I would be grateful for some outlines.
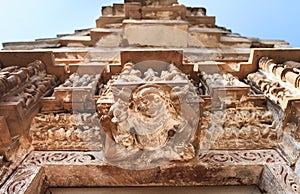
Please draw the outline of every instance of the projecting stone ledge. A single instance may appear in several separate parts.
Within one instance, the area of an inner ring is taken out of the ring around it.
[[[61,45],[58,38],[57,40],[56,38],[54,39],[46,39],[37,41],[25,42],[11,42],[3,43],[3,48],[6,50],[31,50],[36,49],[53,48],[57,48],[61,47]]]
[[[176,0],[125,0],[125,3],[139,2],[140,3],[144,6],[149,5],[162,5],[167,6],[175,4],[178,4],[178,1]]]
[[[189,162],[173,162],[154,168],[136,170],[113,165],[106,162],[102,152],[51,152],[35,151],[31,153],[23,163],[0,190],[1,193],[29,193],[35,185],[36,191],[40,191],[44,188],[49,187],[66,187],[79,186],[83,187],[116,186],[190,186],[213,185],[257,185],[260,181],[262,172],[265,165],[279,165],[284,166],[284,162],[275,150],[261,150],[257,151],[253,150],[241,151],[212,151],[203,152],[200,156]],[[47,185],[45,179],[45,174],[47,177]],[[274,181],[282,181],[275,178]],[[14,186],[23,183],[18,187]]]
[[[89,36],[63,36],[65,37],[61,37],[60,40],[61,46],[76,47],[92,46],[92,44],[91,37]]]

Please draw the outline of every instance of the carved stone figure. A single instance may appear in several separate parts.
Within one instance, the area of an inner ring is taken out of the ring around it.
[[[271,79],[266,77],[263,73],[259,72],[258,72],[247,75],[247,79],[251,82],[249,83],[258,90],[259,90],[268,97],[275,102],[280,104],[281,103],[282,103],[285,97],[290,97],[298,94],[297,93],[288,88],[284,86],[277,80]]]
[[[214,149],[241,149],[267,147],[272,147],[276,145],[278,139],[278,130],[271,111],[266,109],[267,108],[253,106],[253,104],[244,102],[236,107],[232,108],[227,108],[224,110],[208,110],[204,111],[202,120],[201,125],[201,135],[202,139],[200,140],[201,148]]]
[[[281,64],[277,63],[274,59],[271,59],[267,57],[262,57],[259,62],[259,67],[265,71],[266,72],[276,77],[283,82],[286,82],[292,85],[296,88],[300,88],[300,63],[293,61],[287,61]]]
[[[207,74],[203,71],[204,72],[201,72],[202,77],[204,81],[205,81],[209,88],[217,87],[224,86],[222,87],[229,86],[243,86],[246,85],[241,82],[235,77],[231,74],[230,73],[224,74],[223,75],[218,73],[211,74]]]
[[[70,75],[69,79],[68,79],[61,85],[58,87],[95,87],[99,81],[100,76],[99,74],[95,75],[83,74],[85,75],[80,75],[77,73],[75,73]]]
[[[85,113],[72,114],[68,113],[60,113],[56,114],[43,114],[37,115],[34,119],[30,130],[31,136],[33,140],[32,144],[40,149],[63,149],[98,150],[102,150],[102,142],[99,121],[97,114]]]
[[[29,107],[34,103],[35,103],[43,96],[57,85],[58,81],[55,75],[46,74],[46,70],[45,66],[42,62],[37,60],[27,65],[27,67],[23,67],[13,66],[4,68],[0,70],[0,94],[2,102],[20,102],[25,109]]]
[[[115,83],[118,84],[133,81],[127,78],[133,76],[139,77],[141,81],[151,81],[151,83],[139,85],[133,87],[123,87],[111,85],[111,90],[114,95],[115,102],[106,113],[101,110],[101,123],[106,133],[106,138],[104,148],[105,155],[108,160],[128,167],[132,165],[136,168],[145,168],[145,166],[158,165],[156,161],[162,160],[165,162],[172,160],[187,160],[192,159],[195,155],[195,149],[192,144],[199,121],[199,101],[197,96],[195,87],[184,78],[186,78],[174,65],[170,65],[167,71],[161,72],[156,72],[152,69],[148,69],[143,73],[144,77],[141,77],[142,73],[131,64],[126,64],[122,72]],[[172,86],[165,83],[154,83],[152,82],[172,79],[175,84],[179,77],[188,83],[181,86]],[[148,164],[146,161],[153,162]]]

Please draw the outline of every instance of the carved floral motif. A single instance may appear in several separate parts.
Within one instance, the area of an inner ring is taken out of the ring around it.
[[[251,164],[258,164],[263,165],[267,163],[285,163],[285,162],[278,153],[274,150],[251,150],[231,151],[211,150],[206,152],[204,151],[200,151],[199,160],[202,162],[208,163],[211,165],[224,165],[226,164],[231,165],[246,164],[250,165]]]
[[[300,192],[300,188],[299,183],[300,183],[299,179],[289,166],[288,166],[284,164],[268,164],[265,168],[263,173],[261,182],[260,183],[260,187],[265,190],[267,190],[272,193],[282,193],[297,194]]]
[[[26,192],[28,189],[33,180],[37,176],[41,169],[40,167],[19,167],[9,180],[6,182],[0,190],[0,193],[7,194],[17,193],[19,194],[26,193]]]
[[[102,153],[100,152],[85,152],[87,153],[79,152],[57,152],[59,151],[53,152],[54,151],[48,152],[40,151],[36,151],[29,154],[29,155],[26,159],[23,165],[28,166],[41,166],[49,164],[93,164],[91,163],[97,164],[101,164]]]
[[[207,151],[200,151],[199,155],[197,159],[197,163],[215,165],[249,165],[256,164],[263,165],[271,163],[274,164],[284,164],[285,162],[279,154],[274,150],[229,150],[225,151],[219,150],[211,150]],[[100,165],[105,163],[105,158],[102,152],[85,152],[63,151],[35,151],[30,153],[22,165],[25,166],[33,166],[56,165],[62,165],[85,164],[91,164]]]

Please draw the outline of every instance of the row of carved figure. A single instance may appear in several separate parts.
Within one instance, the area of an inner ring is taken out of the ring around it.
[[[227,108],[223,110],[208,110],[204,111],[203,116],[201,122],[201,141],[204,146],[211,146],[208,148],[214,149],[243,148],[247,149],[248,148],[271,147],[276,144],[277,136],[276,124],[272,115],[272,112],[265,108],[261,107],[255,107],[249,103],[239,107],[231,108]]]
[[[287,61],[283,63],[279,63],[277,62],[273,59],[266,57],[262,57],[259,62],[259,65],[260,69],[261,69],[277,78],[283,82],[286,82],[291,84],[296,88],[300,88],[300,64],[299,62],[291,61]]]
[[[0,93],[2,97],[1,102],[21,102],[24,108],[31,106],[30,105],[34,102],[38,101],[38,99],[56,86],[58,82],[57,78],[54,75],[46,74],[46,69],[44,64],[40,61],[35,61],[35,62],[28,64],[27,67],[12,66],[4,68],[0,70]]]
[[[85,74],[81,75],[77,73],[72,73],[66,81],[58,87],[94,87],[99,82],[100,74],[93,75],[89,74]]]
[[[99,120],[97,114],[85,113],[76,114],[64,113],[54,114],[41,114],[36,116],[33,120],[30,131],[33,141],[33,145],[39,148],[54,149],[64,148],[75,149],[101,149],[102,147]]]
[[[297,94],[297,91],[294,91],[285,86],[282,85],[282,82],[267,77],[264,73],[260,72],[254,72],[256,73],[248,74],[247,78],[249,82],[252,87],[258,91],[255,92],[260,92],[260,91],[266,96],[272,100],[276,103],[282,103],[285,97],[289,97],[293,96]]]
[[[231,74],[229,73],[224,74],[216,73],[212,74],[208,74],[203,71],[201,73],[203,79],[210,88],[212,87],[227,86],[243,86],[242,82],[241,82],[235,77]]]
[[[146,72],[141,72],[141,70],[134,68],[134,64],[132,63],[125,63],[124,67],[117,80],[119,82],[129,82],[150,81],[173,81],[186,80],[187,76],[180,71],[175,65],[171,64],[170,64],[166,70],[162,70],[161,72],[154,71],[152,68],[148,68]]]
[[[229,73],[220,74],[222,73],[207,74],[206,72],[202,71],[201,74],[201,79],[204,81],[199,83],[199,90],[201,95],[210,95],[212,92],[214,88],[236,87],[243,87],[247,85],[239,80],[238,78]]]
[[[263,94],[270,99],[276,103],[280,104],[281,106],[285,106],[285,99],[291,97],[295,97],[300,95],[300,90],[299,92],[300,84],[300,63],[293,61],[287,61],[283,63],[278,63],[273,59],[266,57],[262,57],[258,63],[259,69],[257,72],[249,74],[247,77],[246,82],[251,86],[254,93],[259,94]]]
[[[100,98],[102,101],[113,100],[116,96],[121,98],[127,101],[129,97],[131,94],[131,89],[127,88],[126,87],[121,89],[116,87],[114,87],[114,84],[130,82],[144,82],[142,83],[161,81],[173,81],[175,82],[181,80],[187,81],[188,79],[186,75],[180,71],[177,67],[172,64],[171,64],[166,68],[167,69],[160,72],[160,73],[155,71],[151,68],[149,68],[144,72],[135,68],[133,63],[126,63],[123,68],[120,74],[112,77],[107,83],[107,84],[101,86],[99,94],[101,95]],[[100,103],[99,107],[102,106]],[[100,109],[102,108],[97,108]]]
[[[19,87],[23,84],[29,81],[32,76],[38,75],[43,72],[45,72],[45,68],[44,64],[40,61],[35,61],[35,62],[28,64],[27,67],[11,66],[6,67],[0,70],[0,94],[1,96],[10,92],[15,89]]]

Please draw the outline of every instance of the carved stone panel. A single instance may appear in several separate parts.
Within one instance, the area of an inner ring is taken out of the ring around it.
[[[179,160],[183,161],[192,159],[195,155],[195,148],[193,144],[198,127],[200,112],[200,100],[197,94],[197,90],[189,81],[186,75],[181,72],[177,67],[172,64],[165,65],[165,69],[161,68],[157,71],[151,68],[147,68],[147,64],[137,64],[127,63],[120,74],[112,82],[106,92],[103,96],[113,96],[113,103],[106,113],[103,109],[107,104],[103,98],[98,101],[98,110],[100,117],[101,124],[106,134],[104,149],[106,158],[111,161],[128,167],[141,168],[148,168],[157,165],[162,161]]]
[[[222,151],[212,150],[201,154],[195,160],[187,162],[170,162],[169,164],[149,169],[137,170],[126,169],[115,166],[107,162],[102,152],[53,152],[35,151],[30,154],[17,171],[6,184],[5,188],[12,188],[13,182],[17,184],[21,177],[18,173],[26,172],[29,177],[35,174],[35,170],[32,173],[32,169],[38,169],[42,167],[47,177],[47,181],[48,185],[53,187],[88,186],[168,186],[187,186],[224,184],[228,185],[245,184],[258,184],[264,165],[273,164],[284,165],[284,162],[275,150],[263,150],[257,151],[253,150],[245,151]],[[37,184],[37,180],[31,179],[31,184]],[[27,183],[23,185],[30,188],[30,184]],[[61,170],[57,171],[58,167]]]
[[[199,159],[201,162],[206,163],[210,165],[264,165],[269,163],[280,164],[284,164],[285,162],[279,154],[274,150],[251,150],[229,151],[213,150],[207,151],[203,150],[201,151],[200,149]]]
[[[0,189],[0,193],[7,194],[17,193],[20,194],[24,194],[41,193],[42,191],[42,187],[44,180],[43,172],[41,167],[37,167],[33,166],[34,167],[19,167],[12,176]]]
[[[300,192],[300,188],[299,183],[300,183],[299,179],[295,174],[290,167],[283,164],[269,164],[265,166],[260,183],[260,188],[265,191],[268,191],[268,193],[287,194],[295,194]]]
[[[255,107],[252,103],[246,102],[234,107],[217,110],[206,110],[204,111],[200,126],[201,130],[200,149],[247,149],[270,148],[275,147],[279,139],[278,135],[279,129],[276,122],[273,118],[273,113],[265,107]]]
[[[38,150],[102,150],[102,143],[100,126],[98,116],[96,113],[79,113],[75,114],[67,113],[51,113],[49,114],[40,114],[35,117],[31,126],[30,133],[32,140],[32,145]]]

